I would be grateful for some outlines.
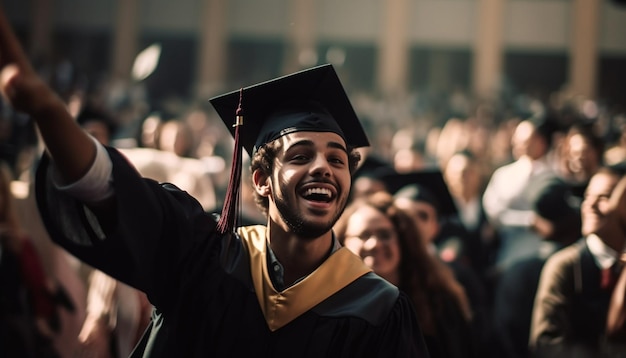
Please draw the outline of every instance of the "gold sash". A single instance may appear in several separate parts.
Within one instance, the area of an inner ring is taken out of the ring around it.
[[[371,271],[360,258],[344,247],[336,251],[321,265],[312,273],[299,282],[289,287],[281,292],[277,292],[272,285],[267,269],[266,254],[266,226],[259,225],[240,228],[239,233],[249,252],[251,273],[257,297],[267,323],[271,331],[277,330],[326,299],[363,275]]]

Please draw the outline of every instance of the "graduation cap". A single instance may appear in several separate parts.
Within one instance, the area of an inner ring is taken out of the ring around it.
[[[257,84],[210,99],[210,102],[235,139],[235,145],[231,178],[218,228],[222,233],[234,229],[234,223],[238,202],[238,189],[240,185],[241,169],[241,148],[245,149],[251,158],[259,148],[287,134],[302,131],[325,132],[335,132],[343,138],[347,146],[354,147],[369,146],[369,142],[360,122],[332,65],[326,64]]]
[[[457,214],[458,211],[440,170],[422,170],[406,173],[387,173],[382,176],[388,190],[396,198],[406,198],[429,203],[437,209],[438,216],[442,218]]]
[[[531,182],[526,190],[533,209],[538,215],[553,222],[559,222],[565,219],[574,224],[573,218],[580,215],[580,201],[573,195],[571,186],[561,179],[555,176],[547,175],[535,179]]]
[[[369,153],[360,161],[359,166],[353,175],[353,180],[359,177],[368,177],[379,178],[381,174],[390,173],[388,172],[394,171],[393,165],[390,161],[383,158],[373,153]]]
[[[241,143],[251,157],[258,148],[286,134],[301,131],[332,131],[343,137],[347,144],[356,147],[369,146],[369,141],[336,73],[332,65],[326,64],[257,84],[210,99],[211,103],[234,137],[235,133],[234,121],[237,108],[242,108],[245,117],[240,134]]]

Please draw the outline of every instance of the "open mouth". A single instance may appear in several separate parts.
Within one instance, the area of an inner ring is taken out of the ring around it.
[[[333,200],[334,196],[333,191],[328,188],[316,187],[311,187],[302,191],[300,195],[305,199],[310,201],[323,202],[327,203]]]

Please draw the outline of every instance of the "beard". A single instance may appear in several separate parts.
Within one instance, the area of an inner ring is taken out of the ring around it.
[[[283,220],[294,234],[302,238],[309,239],[314,239],[321,236],[331,230],[334,225],[339,218],[345,207],[347,202],[345,199],[340,204],[340,210],[334,215],[332,219],[325,224],[320,225],[306,220],[301,212],[300,212],[289,205],[290,201],[295,202],[295,199],[288,193],[286,185],[280,184],[280,192],[283,196],[280,196],[273,194],[273,199],[280,215]]]

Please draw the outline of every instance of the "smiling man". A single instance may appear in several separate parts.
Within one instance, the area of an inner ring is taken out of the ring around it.
[[[38,203],[51,237],[81,260],[146,293],[155,308],[150,326],[132,356],[155,357],[241,357],[423,357],[428,355],[411,305],[405,294],[369,270],[358,257],[339,245],[331,229],[344,209],[350,190],[351,176],[359,159],[354,149],[369,143],[332,66],[321,66],[236,91],[210,100],[235,137],[235,158],[225,206],[219,219],[205,212],[195,199],[173,185],[142,178],[117,149],[103,146],[79,128],[60,99],[33,71],[4,17],[0,15],[0,49],[1,89],[10,104],[33,117],[48,148],[36,175]],[[253,185],[258,203],[267,215],[267,224],[237,228],[241,149],[250,153]],[[236,113],[237,127],[231,128]]]
[[[626,249],[626,172],[622,165],[601,167],[591,178],[581,206],[582,227],[581,231],[584,237],[576,243],[566,247],[549,257],[542,270],[534,305],[530,338],[530,345],[534,357],[621,357],[626,351],[626,327],[621,327],[615,333],[608,329],[607,320],[612,295],[625,295],[624,291],[617,291],[617,279],[624,268],[619,259]]]

